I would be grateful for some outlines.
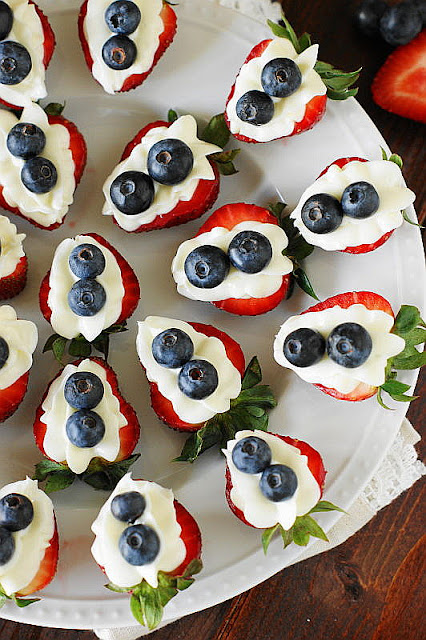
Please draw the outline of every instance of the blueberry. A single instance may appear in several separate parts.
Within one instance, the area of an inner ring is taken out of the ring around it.
[[[28,75],[32,68],[32,63],[31,58],[26,48],[19,43],[11,41],[0,42],[0,83],[7,85],[16,85],[23,81]]]
[[[136,566],[146,565],[152,563],[158,555],[160,548],[160,540],[158,535],[153,528],[147,525],[138,524],[127,527],[122,533],[119,539],[119,550],[124,559],[130,564]]]
[[[267,124],[272,118],[274,114],[274,104],[271,98],[264,92],[256,90],[251,90],[242,95],[237,102],[236,107],[236,112],[239,119],[250,124],[257,126]]]
[[[384,40],[390,45],[395,46],[406,44],[412,40],[422,29],[423,21],[420,13],[417,7],[410,2],[404,2],[387,8],[380,20],[380,32]]]
[[[15,549],[15,543],[14,538],[10,530],[0,526],[0,566],[7,564],[12,557],[14,553]]]
[[[70,442],[79,448],[90,448],[95,446],[103,439],[105,432],[105,425],[103,420],[96,412],[84,409],[82,409],[70,415],[66,423],[66,433]]]
[[[152,178],[148,175],[140,171],[126,171],[115,178],[110,187],[110,196],[113,203],[120,212],[129,215],[135,215],[145,211],[150,207],[153,201],[155,193],[154,184]]]
[[[199,400],[203,399],[209,396],[214,392],[218,385],[218,376],[216,368],[208,361],[200,359],[195,359],[187,362],[182,368],[179,373],[178,380],[178,385],[183,394],[192,399]]]
[[[170,138],[159,141],[150,148],[147,159],[147,166],[148,172],[152,179],[164,185],[175,185],[180,183],[187,178],[192,170],[194,161],[192,149],[186,143],[179,139]]]
[[[13,22],[13,13],[7,3],[1,0],[0,5],[0,40],[6,39],[10,32],[12,28]]]
[[[262,234],[255,231],[246,230],[241,232],[234,236],[228,247],[228,255],[233,266],[243,272],[252,274],[258,273],[268,265],[272,257],[272,249],[269,239]]]
[[[301,217],[304,224],[312,233],[321,234],[329,233],[337,229],[340,225],[343,219],[343,213],[340,201],[328,194],[324,193],[311,195],[304,204],[301,211]]]
[[[41,156],[36,156],[26,161],[21,170],[21,179],[25,187],[33,193],[42,194],[49,192],[54,188],[57,182],[57,171],[53,163],[49,160]]]
[[[326,345],[328,356],[336,363],[346,368],[356,368],[363,364],[368,358],[372,349],[372,340],[370,335],[365,328],[358,324],[351,322],[346,322],[335,327],[328,337]]]
[[[142,515],[146,507],[146,501],[143,495],[135,490],[130,492],[123,493],[115,496],[111,503],[111,512],[116,519],[122,522],[132,523],[133,522]]]
[[[282,98],[290,96],[300,87],[302,80],[302,74],[297,64],[292,60],[288,58],[277,58],[268,62],[262,70],[261,79],[261,83],[265,93],[271,96]]]
[[[37,125],[29,123],[19,122],[10,131],[7,137],[7,147],[10,153],[14,156],[22,158],[26,160],[42,153],[46,143],[46,137],[44,132]]]
[[[307,367],[315,364],[321,360],[325,352],[326,345],[324,337],[317,331],[307,328],[301,328],[292,332],[286,336],[283,347],[283,352],[286,359],[295,366],[300,367]]]
[[[296,491],[298,484],[298,480],[294,471],[288,466],[280,464],[272,464],[263,471],[259,484],[262,494],[269,500],[276,502],[280,502],[288,499],[292,497]]]
[[[77,278],[95,278],[103,273],[106,263],[104,253],[96,246],[89,243],[85,243],[79,245],[72,250],[69,257],[69,265],[72,272]]]
[[[141,13],[137,5],[133,2],[126,0],[117,0],[108,6],[105,12],[105,20],[108,27],[113,33],[128,35],[134,32],[139,25],[141,18]]]
[[[185,261],[184,266],[185,273],[190,283],[197,288],[210,289],[220,285],[225,279],[229,272],[230,262],[226,253],[218,247],[213,245],[204,245],[195,249],[189,253]]]
[[[419,12],[422,19],[423,25],[426,23],[426,0],[409,0],[409,1]]]
[[[94,316],[104,307],[106,300],[106,292],[102,285],[94,279],[86,279],[82,280],[78,280],[72,287],[68,294],[68,302],[71,309],[76,315],[86,317]]]
[[[17,493],[12,493],[3,497],[0,501],[0,526],[8,529],[11,531],[19,531],[28,527],[34,519],[34,511],[32,502],[24,495]]]
[[[64,395],[65,399],[70,406],[76,409],[94,409],[101,401],[104,394],[104,386],[101,380],[96,374],[89,372],[77,371],[69,376],[64,387]]]
[[[176,368],[181,367],[192,358],[194,351],[194,346],[192,341],[188,334],[181,330],[176,328],[172,328],[162,332],[155,337],[152,343],[152,353],[154,358],[157,363],[167,368]]]
[[[374,214],[379,209],[380,201],[379,196],[374,186],[367,182],[363,181],[359,181],[351,184],[343,191],[341,202],[343,213],[353,218],[362,219],[367,218]]]
[[[238,441],[232,451],[232,460],[235,466],[239,471],[250,474],[256,474],[261,472],[270,465],[272,456],[271,450],[268,444],[261,438],[254,436],[249,436]]]
[[[388,5],[384,0],[363,0],[360,5],[358,5],[355,11],[354,18],[355,24],[364,35],[368,36],[372,36],[379,32],[379,21]]]
[[[108,39],[103,46],[102,51],[102,57],[106,65],[113,70],[125,70],[132,66],[137,56],[137,49],[135,43],[125,35],[115,35]]]
[[[8,359],[9,355],[9,349],[8,344],[4,338],[0,336],[0,369],[2,369],[6,363]]]

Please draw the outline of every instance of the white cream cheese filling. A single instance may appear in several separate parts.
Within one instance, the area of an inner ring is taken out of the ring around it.
[[[13,307],[8,305],[2,305],[0,308],[0,336],[8,343],[9,353],[6,363],[0,370],[0,390],[6,389],[10,386],[31,368],[33,359],[32,356],[38,343],[38,331],[36,325],[30,321],[18,319],[15,311]]]
[[[23,241],[27,236],[24,234],[18,234],[16,226],[10,222],[8,218],[5,216],[0,215],[0,241],[1,245],[0,254],[0,278],[4,278],[14,273],[21,258],[25,256],[25,253],[23,247]]]

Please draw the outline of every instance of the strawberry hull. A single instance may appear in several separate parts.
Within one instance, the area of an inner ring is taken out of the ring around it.
[[[27,280],[28,260],[26,256],[22,256],[19,260],[13,273],[0,279],[0,300],[4,300],[12,298],[19,294],[24,289]]]
[[[28,585],[15,594],[18,597],[31,595],[35,592],[40,590],[47,586],[53,579],[56,573],[59,553],[59,542],[57,525],[55,517],[55,527],[53,535],[46,550],[37,573],[29,585]]]
[[[28,385],[29,375],[29,371],[27,371],[14,382],[13,384],[6,388],[0,390],[0,422],[4,422],[8,418],[13,415],[21,403],[26,393]]]

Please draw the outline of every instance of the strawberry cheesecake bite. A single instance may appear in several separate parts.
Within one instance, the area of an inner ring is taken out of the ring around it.
[[[9,0],[0,2],[0,101],[10,107],[18,109],[44,98],[47,94],[45,83],[45,71],[53,54],[55,46],[55,37],[47,18],[38,6],[31,0]]]
[[[309,34],[304,33],[299,39],[283,14],[284,26],[267,21],[276,38],[262,41],[252,49],[241,68],[231,89],[225,109],[225,119],[232,134],[241,141],[253,143],[267,142],[301,133],[313,127],[325,114],[327,96],[332,99],[341,100],[356,94],[356,89],[348,89],[358,78],[360,72],[345,73],[333,68],[330,64],[317,61],[318,45],[312,45]]]
[[[36,325],[30,321],[18,319],[15,310],[10,305],[2,305],[0,309],[0,422],[4,421],[13,414],[21,403],[27,390],[30,369],[33,361],[33,356],[38,340],[38,333]]]
[[[128,232],[140,232],[178,225],[199,217],[213,205],[219,193],[219,173],[215,161],[209,156],[222,152],[221,147],[204,141],[197,136],[197,124],[193,115],[185,115],[172,122],[156,121],[143,128],[125,148],[120,162],[107,179],[103,188],[105,199],[103,215],[113,216],[115,223]]]
[[[90,344],[113,325],[120,325],[134,312],[140,297],[139,283],[133,270],[119,252],[102,237],[97,234],[90,233],[63,240],[56,249],[50,270],[43,279],[39,294],[40,308],[45,318],[52,326],[55,332],[66,339],[83,338]]]
[[[58,534],[52,501],[38,486],[37,482],[27,477],[25,480],[8,484],[0,489],[0,607],[8,599],[13,601],[20,607],[24,607],[37,601],[39,598],[32,599],[22,598],[42,589],[50,583],[55,576],[58,558]]]
[[[42,462],[37,465],[37,480],[48,480],[46,491],[62,489],[71,484],[77,476],[98,489],[111,490],[139,455],[131,456],[139,438],[140,428],[136,413],[120,392],[116,375],[103,359],[95,358],[85,358],[66,365],[50,383],[37,410],[33,430],[37,446],[48,460],[58,464],[52,465]]]
[[[425,355],[414,347],[424,343],[424,331],[417,329],[424,325],[418,310],[412,306],[402,306],[396,318],[388,301],[377,293],[362,291],[337,295],[306,310],[301,315],[289,317],[281,327],[274,342],[274,359],[282,366],[293,370],[304,380],[313,384],[332,397],[349,401],[359,401],[376,395],[382,405],[381,395],[384,390],[396,401],[408,401],[414,398],[405,394],[409,387],[396,379],[398,369],[415,369],[425,364]]]
[[[184,590],[194,582],[193,576],[201,570],[201,533],[195,520],[179,501],[175,499],[171,490],[149,481],[132,479],[129,473],[122,478],[92,525],[92,530],[96,536],[92,548],[92,556],[111,582],[106,587],[113,591],[131,594],[130,606],[134,616],[139,623],[153,629],[159,624],[163,615],[163,608],[180,590]]]
[[[182,243],[179,247],[172,264],[172,273],[179,293],[191,299],[209,302],[221,309],[239,315],[258,315],[269,311],[274,308],[286,297],[294,264],[283,253],[288,244],[288,238],[275,217],[267,210],[258,206],[243,203],[227,204],[214,212],[202,226],[195,237]]]
[[[65,215],[73,201],[75,190],[81,178],[86,162],[86,145],[83,137],[74,124],[59,114],[63,108],[59,105],[48,105],[45,110],[35,103],[25,106],[19,118],[14,113],[4,110],[0,111],[0,206],[26,219],[35,226],[49,230],[55,229],[63,223]]]
[[[385,155],[383,160],[368,160],[356,157],[347,157],[336,160],[323,171],[314,183],[304,191],[296,208],[290,215],[301,234],[309,244],[318,246],[327,251],[337,250],[354,254],[366,253],[374,250],[384,244],[392,234],[404,221],[404,210],[414,202],[415,194],[406,187],[401,170],[402,162],[399,156],[393,155],[388,160]]]
[[[93,76],[106,92],[111,94],[128,91],[137,87],[146,79],[174,38],[177,26],[176,15],[168,2],[161,0],[115,0],[85,0],[80,10],[78,25],[79,35],[87,65]]]
[[[27,279],[28,261],[23,248],[23,241],[26,237],[25,234],[18,234],[16,226],[12,224],[6,216],[0,216],[0,300],[5,300],[14,297],[20,293],[25,286]]]
[[[265,554],[273,534],[277,531],[281,534],[285,548],[292,542],[305,547],[309,541],[310,535],[327,540],[327,536],[318,524],[309,514],[321,511],[341,510],[327,501],[321,501],[326,473],[321,456],[315,449],[305,442],[286,436],[260,431],[243,430],[237,432],[234,439],[229,440],[223,452],[226,458],[226,499],[231,510],[243,523],[252,527],[264,530],[262,541]]]

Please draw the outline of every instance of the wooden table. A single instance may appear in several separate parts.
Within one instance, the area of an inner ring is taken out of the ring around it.
[[[349,640],[424,640],[424,624],[421,597],[425,590],[425,555],[424,510],[421,505],[426,496],[423,482],[419,482],[381,512],[363,529],[339,547],[282,571],[269,580],[245,593],[205,611],[190,616],[156,632],[152,637],[156,640]],[[425,126],[382,111],[371,99],[370,86],[375,73],[391,50],[383,43],[368,40],[357,33],[352,24],[352,14],[357,2],[346,0],[282,0],[286,13],[297,33],[310,32],[321,45],[321,58],[347,70],[363,67],[359,88],[358,100],[377,125],[393,152],[399,153],[404,158],[404,172],[407,183],[417,194],[416,206],[419,217],[426,218],[425,191]],[[0,640],[95,640],[91,631],[65,631],[47,629],[0,620]],[[411,405],[408,416],[419,433],[424,431],[426,408],[426,371],[419,378],[417,393],[423,396]]]

